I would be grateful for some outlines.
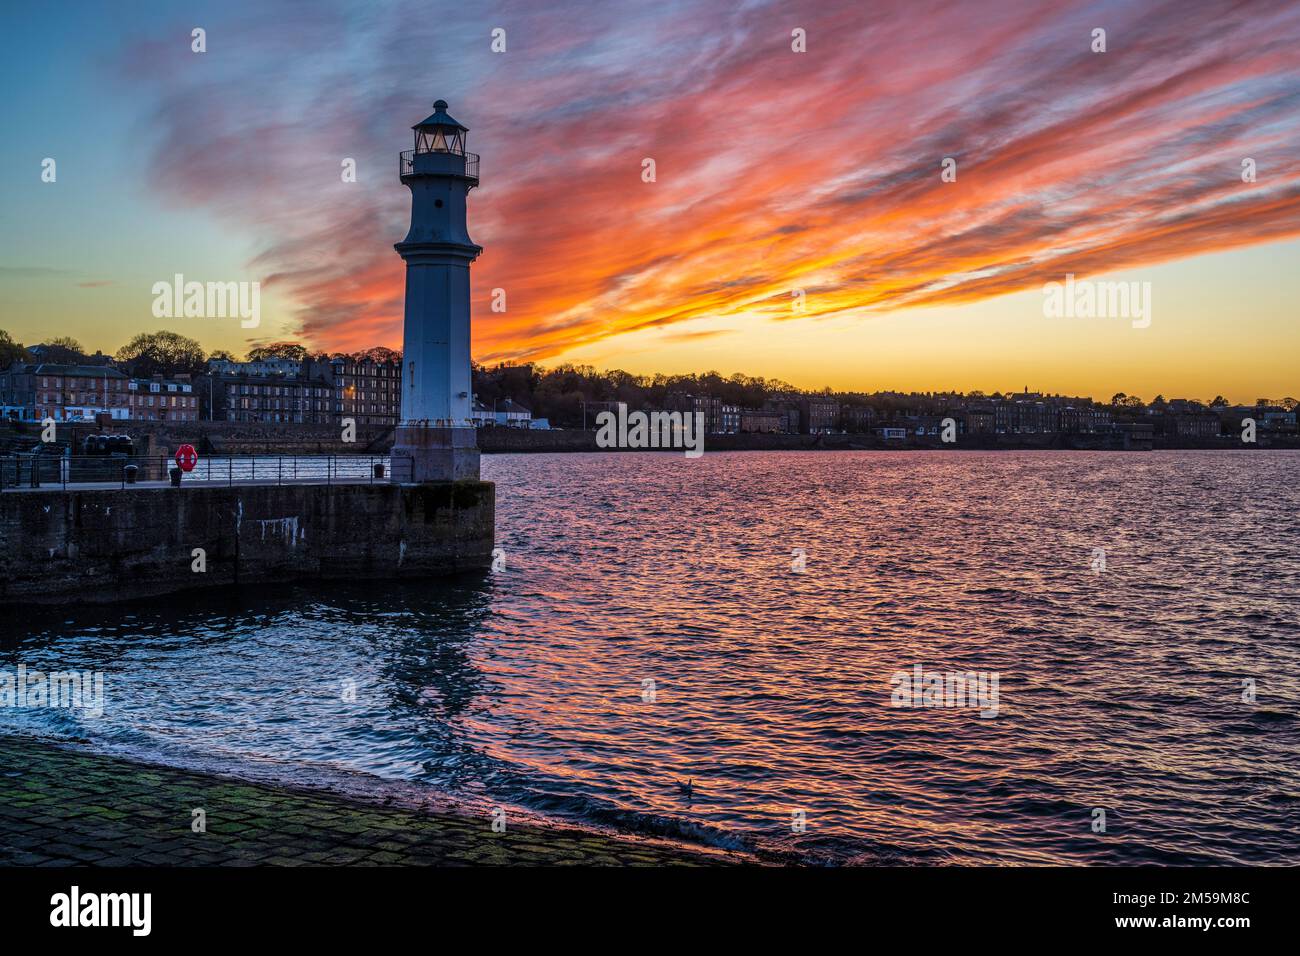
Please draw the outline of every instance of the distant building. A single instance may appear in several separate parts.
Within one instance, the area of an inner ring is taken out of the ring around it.
[[[324,377],[238,374],[216,374],[212,375],[213,397],[212,418],[217,421],[316,424],[336,424],[340,416],[335,414],[334,384]]]
[[[35,401],[32,371],[36,366],[29,363],[13,362],[8,369],[0,371],[0,413],[6,419],[15,419],[23,421],[35,420]]]
[[[785,412],[772,409],[747,409],[741,408],[739,412],[739,432],[744,433],[785,433],[789,418]]]
[[[1152,450],[1154,440],[1154,428],[1152,423],[1146,422],[1139,423],[1124,423],[1118,426],[1117,430],[1122,437],[1124,450]]]
[[[702,415],[706,434],[718,434],[723,432],[723,405],[720,398],[707,395],[696,395],[678,392],[669,394],[665,399],[665,410],[687,413],[698,413]]]
[[[911,434],[923,437],[939,437],[942,433],[944,419],[951,416],[929,415],[914,415],[906,417],[906,431]],[[961,424],[957,422],[959,429]]]
[[[1226,433],[1239,433],[1244,419],[1254,419],[1258,430],[1278,434],[1293,434],[1297,432],[1297,413],[1294,409],[1289,411],[1278,406],[1257,404],[1252,406],[1243,405],[1221,408],[1216,413],[1221,421],[1222,430]]]
[[[528,428],[532,418],[531,411],[525,407],[508,398],[503,401],[497,403],[494,410],[498,424],[502,424],[511,427],[519,427]]]
[[[114,418],[127,418],[138,421],[150,420],[163,421],[193,421],[199,418],[199,400],[192,383],[187,376],[169,380],[160,375],[145,379],[130,379],[126,387],[126,414],[119,416],[114,409]]]
[[[508,398],[497,402],[490,408],[475,396],[471,408],[471,420],[476,427],[510,427],[527,429],[535,427],[549,428],[549,423],[542,420],[535,424],[530,410]]]
[[[401,363],[397,360],[379,362],[369,357],[358,361],[344,356],[328,360],[295,360],[275,358],[246,362],[209,360],[212,400],[211,416],[216,420],[319,424],[338,424],[349,418],[358,426],[396,425],[400,413]]]
[[[721,410],[721,422],[720,433],[725,434],[735,434],[741,432],[741,410],[739,406],[723,404]]]
[[[1167,423],[1165,433],[1183,437],[1207,439],[1220,437],[1221,431],[1221,422],[1219,416],[1208,412],[1197,414],[1183,414],[1166,416]]]
[[[108,414],[115,420],[149,420],[184,421],[197,420],[199,413],[198,398],[187,375],[169,380],[160,375],[147,379],[132,379],[118,369],[101,366],[54,364],[50,363],[26,364],[17,363],[0,375],[0,408],[6,418],[35,421],[51,418],[56,421],[90,421],[102,414]]]
[[[15,395],[21,395],[29,404],[31,420],[39,421],[50,417],[56,421],[93,420],[96,415],[107,412],[115,418],[124,419],[129,417],[127,394],[128,377],[116,369],[99,366],[73,365],[41,363],[27,366],[20,372],[11,371],[7,376],[15,383],[10,387]]]
[[[992,405],[992,410],[994,418],[994,434],[1009,434],[1013,432],[1015,416],[1015,407],[1013,403],[995,399]]]
[[[963,413],[966,434],[993,434],[995,426],[995,416],[992,407],[977,407],[968,409]]]
[[[1078,404],[1067,404],[1059,408],[1059,430],[1066,433],[1089,434],[1099,434],[1109,432],[1112,424],[1110,410],[1093,405],[1080,403]]]
[[[327,361],[274,359],[251,362],[233,362],[218,360],[209,362],[210,418],[223,421],[341,425],[348,418],[358,426],[396,426],[400,409],[401,365],[397,360],[381,362],[368,358],[359,361],[341,356]]]
[[[1088,398],[1071,399],[1026,391],[984,401],[968,409],[966,415],[967,429],[973,433],[988,433],[988,420],[983,413],[988,412],[992,417],[992,433],[1004,435],[1070,433],[1098,434],[1108,432],[1112,429],[1110,410],[1097,406]]]
[[[1024,395],[1000,402],[1005,434],[1034,434],[1053,433],[1059,430],[1059,416],[1055,407],[1035,397]]]
[[[335,358],[328,363],[328,371],[320,369],[321,373],[330,379],[333,385],[334,413],[336,419],[351,418],[359,425],[396,425],[400,414],[402,368],[400,360],[378,362],[368,358],[358,361],[347,358]],[[305,374],[316,375],[321,363],[310,363]]]
[[[839,402],[827,396],[808,396],[798,402],[800,432],[804,434],[825,434],[836,430],[839,414]]]
[[[1264,410],[1262,415],[1257,416],[1265,429],[1270,431],[1295,433],[1297,429],[1297,411],[1287,411],[1279,407],[1271,407]]]
[[[875,418],[874,409],[866,405],[854,405],[844,404],[841,409],[841,426],[847,432],[857,434],[870,434]]]
[[[210,372],[229,375],[258,376],[278,375],[292,377],[298,376],[302,371],[303,362],[284,358],[269,358],[260,360],[242,362],[220,359],[210,359],[207,364]]]
[[[787,434],[798,434],[800,429],[800,414],[797,402],[790,399],[777,398],[765,400],[763,410],[777,412],[784,418],[779,432]]]

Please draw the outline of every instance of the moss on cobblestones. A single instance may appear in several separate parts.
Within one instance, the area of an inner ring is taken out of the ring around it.
[[[512,826],[504,834],[492,834],[488,820],[359,804],[343,798],[233,781],[210,775],[147,765],[70,749],[26,738],[0,736],[0,865],[186,865],[190,866],[257,865],[710,865],[737,859],[661,844],[570,829]],[[207,833],[191,832],[191,810],[205,810]]]

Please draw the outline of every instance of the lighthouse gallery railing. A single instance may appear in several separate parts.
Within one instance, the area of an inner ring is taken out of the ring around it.
[[[463,154],[465,158],[465,177],[477,182],[479,178],[479,154],[467,151]],[[399,177],[413,174],[414,157],[418,151],[412,149],[401,152],[399,156]],[[421,153],[434,152],[429,150],[422,150]]]

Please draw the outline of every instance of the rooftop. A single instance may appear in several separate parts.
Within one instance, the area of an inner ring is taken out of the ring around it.
[[[125,374],[116,369],[98,366],[71,365],[42,363],[30,367],[30,374],[47,375],[56,375],[80,377],[128,378]]]

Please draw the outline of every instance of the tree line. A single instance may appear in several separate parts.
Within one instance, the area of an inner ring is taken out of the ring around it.
[[[169,331],[139,333],[112,355],[113,362],[130,376],[145,377],[159,374],[170,376],[185,374],[196,376],[206,372],[210,360],[251,361],[279,358],[297,361],[311,360],[324,361],[341,358],[359,361],[368,358],[378,361],[400,360],[400,352],[383,347],[376,347],[353,353],[313,351],[297,342],[275,342],[251,348],[244,359],[227,350],[219,349],[207,353],[197,340]],[[40,350],[40,361],[57,364],[86,364],[96,359],[77,340],[69,336],[61,336],[32,347]],[[34,362],[39,359],[31,350],[16,342],[6,330],[0,329],[0,368],[6,368],[14,362]]]

